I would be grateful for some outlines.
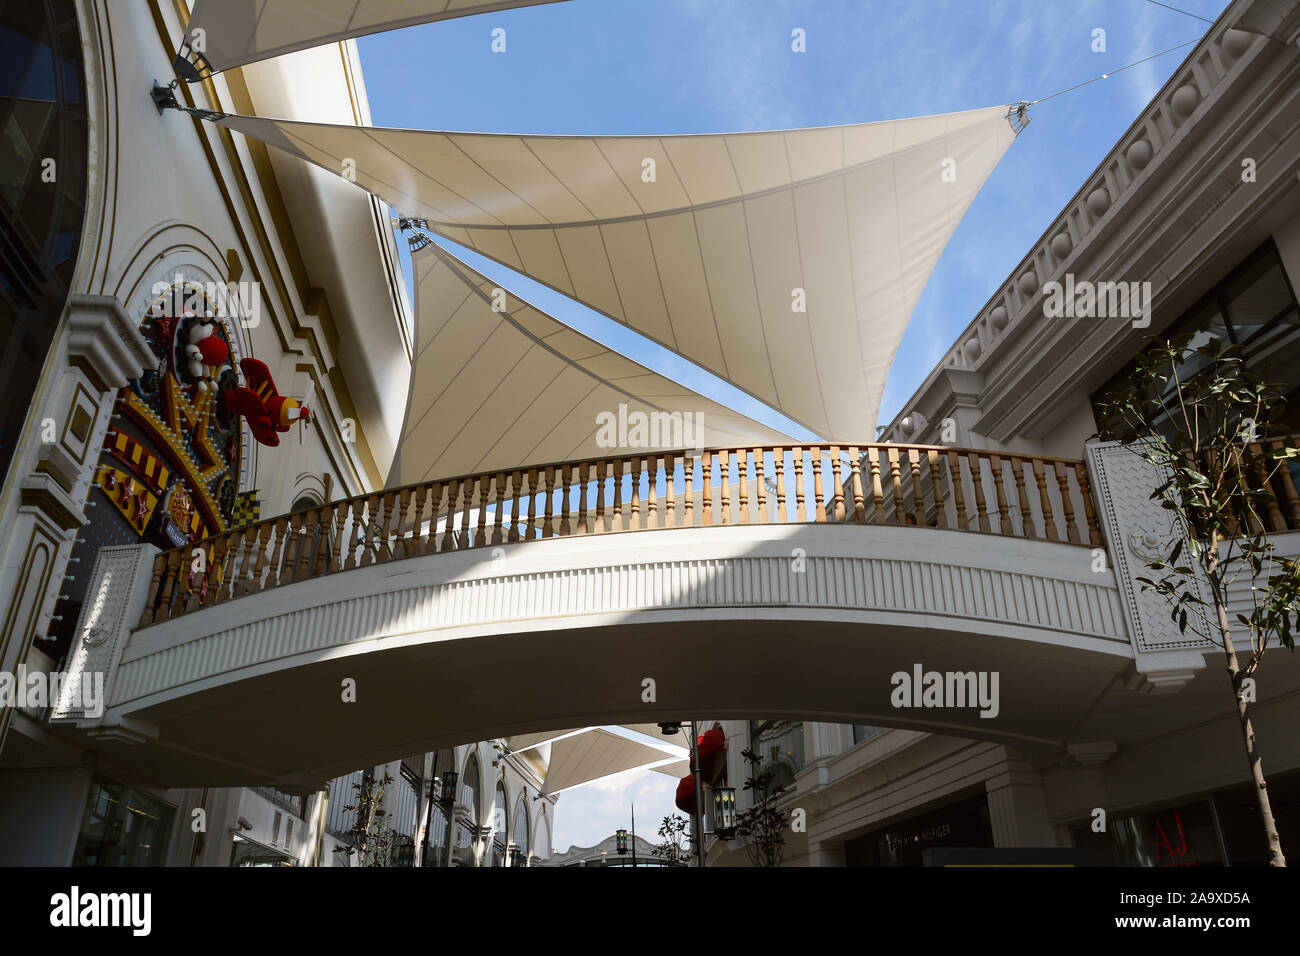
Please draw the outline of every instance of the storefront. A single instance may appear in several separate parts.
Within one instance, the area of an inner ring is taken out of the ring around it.
[[[922,866],[924,850],[941,847],[993,848],[994,840],[986,794],[982,791],[973,794],[969,793],[941,807],[845,841],[845,865],[850,866]]]
[[[1073,841],[1082,851],[1087,865],[1153,867],[1232,866],[1268,865],[1267,846],[1252,785],[1244,783],[1235,787],[1175,802],[1163,807],[1108,820],[1105,832],[1094,832],[1092,820],[1075,822],[1070,828]],[[1300,853],[1300,770],[1269,778],[1269,795],[1284,854]]]

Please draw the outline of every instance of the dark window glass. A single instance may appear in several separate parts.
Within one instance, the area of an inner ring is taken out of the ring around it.
[[[163,802],[117,782],[94,777],[73,864],[79,866],[102,867],[135,866],[161,866],[164,861],[173,808]]]
[[[80,44],[73,0],[0,0],[0,315],[8,320],[0,324],[0,377],[13,400],[0,412],[0,480],[7,472],[68,293],[83,223],[86,185],[86,124]]]

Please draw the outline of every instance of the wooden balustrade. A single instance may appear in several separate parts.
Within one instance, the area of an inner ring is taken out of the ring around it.
[[[792,445],[650,454],[535,466],[503,472],[455,477],[372,493],[267,520],[158,555],[142,626],[207,606],[294,582],[424,554],[509,544],[550,537],[731,524],[820,523],[903,525],[961,530],[1099,546],[1102,540],[1083,462],[971,449],[868,443],[860,445]],[[1288,472],[1276,505],[1267,512],[1272,522],[1300,528],[1300,499]]]

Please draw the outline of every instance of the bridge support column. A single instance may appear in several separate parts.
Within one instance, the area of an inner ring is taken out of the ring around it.
[[[1057,845],[1056,832],[1049,820],[1046,796],[1040,777],[1025,761],[1007,761],[1005,772],[986,780],[986,789],[995,847],[1053,847]]]

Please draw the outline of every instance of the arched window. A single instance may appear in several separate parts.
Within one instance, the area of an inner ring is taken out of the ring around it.
[[[520,860],[526,862],[530,851],[530,839],[529,818],[527,804],[527,791],[525,790],[516,802],[512,841],[519,849]]]
[[[462,820],[458,835],[457,847],[468,847],[473,845],[477,830],[478,822],[481,818],[481,806],[479,792],[479,765],[476,757],[472,754],[467,760],[460,782],[461,798],[459,804],[469,809],[469,815]]]
[[[533,855],[542,860],[547,859],[550,854],[550,836],[548,826],[548,819],[545,801],[537,815],[533,833]]]
[[[506,815],[508,806],[505,788],[503,782],[498,782],[496,789],[492,824],[492,856],[491,865],[495,867],[504,867],[506,860],[506,847],[508,820]]]

